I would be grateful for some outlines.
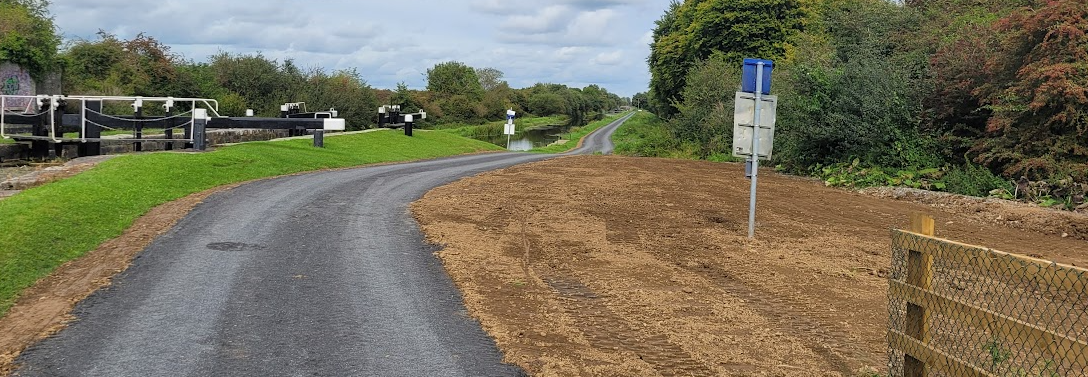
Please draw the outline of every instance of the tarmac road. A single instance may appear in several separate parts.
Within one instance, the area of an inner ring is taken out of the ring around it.
[[[501,363],[502,354],[476,321],[467,315],[459,293],[408,212],[407,205],[433,188],[481,172],[554,157],[546,154],[496,153],[283,177],[261,181],[213,195],[138,256],[130,268],[76,307],[73,314],[79,319],[57,335],[30,348],[17,361],[16,376],[196,376],[219,375],[279,376],[523,376],[521,369]],[[611,152],[608,137],[626,117],[587,137],[582,147],[570,153]]]

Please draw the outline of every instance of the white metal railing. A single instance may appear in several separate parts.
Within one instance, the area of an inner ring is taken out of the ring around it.
[[[129,122],[158,122],[173,118],[189,120],[167,130],[191,128],[198,114],[193,109],[204,109],[206,116],[219,117],[219,104],[215,99],[193,98],[122,96],[76,96],[42,95],[32,96],[0,95],[0,136],[7,139],[17,136],[25,138],[34,138],[34,136],[18,135],[10,134],[4,118],[8,114],[24,116],[40,116],[49,113],[48,125],[49,135],[45,138],[54,142],[69,141],[89,142],[102,140],[99,138],[86,138],[88,124],[108,130],[117,129],[87,119],[89,114],[95,114],[102,117]],[[134,111],[138,108],[145,108],[145,103],[161,103],[163,108],[169,111],[181,104],[188,104],[190,111],[166,117],[135,119],[106,114],[107,103],[130,103]],[[55,111],[42,109],[56,109],[62,100],[67,102],[68,106],[78,105],[80,120],[80,137],[72,139],[63,138],[63,119],[57,119]],[[101,102],[103,111],[88,110],[87,102]],[[143,141],[192,141],[190,137],[175,139],[139,139]],[[20,112],[8,111],[8,104],[19,104]]]

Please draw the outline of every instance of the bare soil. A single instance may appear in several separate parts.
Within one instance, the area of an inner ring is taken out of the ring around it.
[[[1013,202],[891,189],[872,190],[862,193],[825,187],[822,182],[764,172],[760,178],[757,240],[747,241],[748,184],[741,165],[657,159],[585,156],[556,159],[487,173],[435,189],[412,207],[430,241],[446,246],[438,254],[462,292],[470,312],[496,340],[510,361],[539,376],[605,375],[684,376],[694,375],[847,376],[886,369],[887,271],[890,264],[890,229],[906,227],[910,213],[928,213],[937,219],[937,236],[1079,266],[1088,266],[1088,217]]]
[[[772,174],[761,175],[758,240],[746,241],[747,180],[742,179],[742,167],[733,164],[594,156],[565,158],[488,173],[432,191],[412,207],[431,240],[447,246],[439,254],[462,291],[470,311],[496,339],[509,359],[535,375],[852,375],[861,370],[883,370],[889,229],[905,226],[909,212],[925,212],[938,218],[938,236],[1080,266],[1088,266],[1088,217],[1019,203],[901,189],[874,189],[859,193],[827,188],[816,181]],[[73,306],[126,268],[132,258],[209,194],[227,187],[197,194],[153,209],[120,237],[67,264],[25,292],[0,323],[0,376],[10,372],[11,362],[27,346],[63,328]],[[100,161],[82,161],[32,177],[35,185],[75,174]],[[43,170],[22,168],[4,171],[8,179]]]

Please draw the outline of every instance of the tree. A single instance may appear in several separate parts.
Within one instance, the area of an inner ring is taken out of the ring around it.
[[[581,90],[587,104],[588,110],[598,112],[609,110],[614,106],[611,93],[597,85],[593,84],[587,86]]]
[[[640,109],[648,107],[649,102],[648,101],[648,96],[646,92],[637,93],[631,97],[631,105]]]
[[[421,104],[417,102],[416,98],[413,96],[412,92],[404,82],[398,82],[396,91],[393,94],[390,100],[390,104],[401,106],[403,112],[408,113],[413,113],[422,109]]]
[[[784,56],[789,46],[788,39],[802,29],[805,12],[800,0],[690,0],[683,3],[674,1],[661,19],[656,22],[650,56],[648,61],[651,72],[651,92],[656,104],[661,108],[654,109],[664,116],[670,116],[676,113],[675,104],[682,102],[682,92],[685,85],[688,72],[696,63],[718,54],[737,64],[745,57],[758,57],[774,59]]]
[[[499,88],[502,86],[507,85],[503,79],[504,73],[496,68],[480,68],[475,71],[481,86],[484,91],[489,92]]]
[[[256,113],[262,116],[278,116],[280,105],[285,102],[295,102],[286,98],[289,94],[288,75],[283,73],[279,64],[275,61],[265,58],[262,54],[251,55],[233,54],[222,52],[211,57],[211,67],[215,74],[217,83],[228,91],[239,94],[252,106]],[[284,64],[292,71],[293,64]]]
[[[987,138],[981,139],[973,150],[978,153],[978,161],[1002,170],[1009,176],[1023,175],[1040,179],[1060,173],[1074,173],[1080,180],[1088,177],[1088,91],[1088,4],[1081,0],[1035,0],[1031,6],[1019,9],[994,24],[994,29],[1002,35],[996,56],[982,67],[988,78],[976,91],[993,115],[987,123]]]
[[[62,55],[66,62],[64,81],[68,92],[76,94],[163,96],[190,97],[198,94],[196,78],[179,73],[178,68],[183,62],[180,56],[171,52],[169,47],[152,37],[141,33],[131,40],[123,40],[101,30],[96,41],[78,40],[71,43]]]
[[[918,117],[921,111],[920,98],[911,85],[912,66],[900,63],[905,59],[895,47],[898,35],[915,27],[914,21],[903,7],[880,0],[832,0],[823,4],[816,19],[811,21],[810,38],[794,51],[800,58],[785,66],[777,72],[780,100],[776,159],[789,170],[805,172],[815,164],[829,164],[857,159],[864,163],[892,167],[928,168],[942,166],[945,162],[930,140],[922,136],[918,128]]]
[[[653,32],[653,41],[648,63],[651,72],[650,91],[653,101],[651,105],[655,113],[663,117],[673,115],[676,111],[671,105],[675,101],[685,85],[686,72],[691,62],[690,54],[687,48],[690,43],[691,35],[684,30],[686,26],[690,22],[681,2],[673,0],[665,14],[655,23],[656,27]]]
[[[915,30],[904,34],[900,48],[915,53],[924,61],[924,72],[915,78],[925,109],[922,115],[922,124],[926,130],[939,136],[956,163],[965,163],[965,157],[978,140],[985,137],[987,125],[993,111],[983,105],[983,100],[975,90],[993,79],[981,69],[981,64],[993,58],[1001,43],[998,35],[992,27],[993,22],[1025,4],[1023,0],[926,0],[908,2],[909,9],[923,20]]]
[[[462,95],[471,100],[479,100],[483,94],[483,88],[477,75],[474,69],[460,62],[452,61],[438,64],[432,68],[427,70],[427,89],[441,96],[447,96]]]
[[[551,92],[543,92],[534,94],[529,97],[529,111],[536,116],[541,116],[558,115],[567,113],[568,105],[567,101],[559,94]]]
[[[505,119],[506,114],[506,110],[512,108],[520,113],[522,109],[514,103],[516,95],[513,89],[509,87],[507,83],[504,81],[497,86],[485,92],[481,104],[485,118],[493,120]]]
[[[57,49],[60,43],[60,38],[56,32],[55,26],[47,11],[48,2],[44,0],[0,0],[0,60],[17,64],[26,69],[35,77],[40,77],[55,67],[56,63]]]
[[[292,90],[299,96],[296,101],[306,102],[310,111],[323,111],[329,109],[335,109],[340,117],[345,119],[350,128],[354,130],[365,129],[376,123],[373,114],[378,105],[378,100],[372,89],[355,69],[340,70],[329,74],[315,68],[304,76],[304,82],[297,88]]]
[[[667,123],[675,138],[695,146],[697,157],[707,158],[715,154],[726,154],[731,152],[734,93],[740,81],[740,70],[734,63],[720,56],[698,63],[689,72],[683,94],[684,102],[676,105],[679,115]]]

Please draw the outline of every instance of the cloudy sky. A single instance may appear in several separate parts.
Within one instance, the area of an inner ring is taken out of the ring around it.
[[[375,88],[394,88],[400,81],[417,90],[426,87],[425,71],[444,61],[460,61],[477,68],[492,67],[504,71],[506,80],[516,89],[539,82],[558,83],[576,87],[597,84],[624,97],[647,89],[649,75],[645,60],[649,53],[650,31],[671,0],[428,0],[360,1],[337,0],[316,2],[277,0],[52,0],[51,11],[64,37],[92,39],[100,29],[126,39],[144,31],[190,59],[201,61],[219,51],[239,53],[261,53],[276,60],[293,59],[299,66],[329,69],[355,68]]]

